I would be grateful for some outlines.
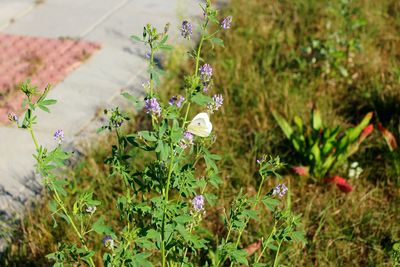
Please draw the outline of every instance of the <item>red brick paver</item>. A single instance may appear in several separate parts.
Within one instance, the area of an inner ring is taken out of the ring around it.
[[[84,61],[90,57],[90,55],[101,47],[97,44],[78,40],[66,39],[54,39],[39,37],[34,37],[5,34],[0,34],[0,125],[8,122],[8,112],[20,113],[23,96],[18,90],[18,85],[22,82],[29,78],[32,84],[43,90],[47,84],[55,85],[63,80],[72,71]]]

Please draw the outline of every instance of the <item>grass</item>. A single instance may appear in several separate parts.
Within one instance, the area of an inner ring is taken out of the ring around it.
[[[399,137],[400,115],[400,2],[393,0],[371,1],[364,0],[354,1],[301,0],[297,1],[257,0],[252,1],[232,0],[223,12],[234,15],[233,28],[224,33],[225,49],[206,47],[209,52],[203,59],[213,66],[215,76],[212,93],[222,93],[225,100],[222,112],[212,118],[218,138],[215,146],[218,154],[225,155],[220,163],[224,185],[219,193],[220,207],[227,206],[241,186],[251,193],[256,189],[256,159],[264,153],[281,156],[289,165],[296,164],[296,158],[288,142],[271,116],[270,109],[274,108],[288,118],[298,115],[308,119],[312,105],[319,107],[328,126],[340,125],[345,127],[357,122],[369,111],[373,111],[375,120],[379,120]],[[322,182],[315,182],[296,177],[287,172],[282,179],[291,184],[292,204],[297,213],[303,213],[303,222],[308,241],[307,246],[290,248],[284,252],[282,262],[286,266],[391,266],[390,253],[392,244],[400,239],[400,189],[396,184],[400,179],[394,170],[393,161],[380,134],[376,130],[352,160],[360,163],[365,172],[357,179],[350,179],[355,191],[345,195],[335,188]],[[15,266],[22,264],[38,266],[46,265],[45,255],[53,251],[61,237],[74,241],[66,226],[61,223],[58,228],[52,228],[53,222],[47,210],[47,199],[45,195],[27,214],[16,233],[13,243],[3,258],[2,265]],[[118,216],[112,212],[121,186],[108,176],[108,168],[102,163],[109,152],[105,145],[116,141],[111,137],[103,137],[96,147],[86,148],[87,154],[65,174],[71,178],[70,191],[74,193],[68,201],[72,205],[76,193],[90,188],[103,203],[102,209],[97,212],[98,217],[104,212],[107,217]],[[190,61],[184,61],[179,49],[165,64],[169,72],[160,91],[165,100],[177,93],[176,88],[182,87],[182,76],[192,67]],[[267,227],[256,225],[245,233],[241,247],[245,247],[257,240],[250,233],[257,233],[257,227]],[[221,223],[216,212],[211,211],[207,222],[214,225],[214,231],[219,231]],[[129,126],[133,129],[142,124],[140,116]],[[91,243],[101,247],[98,236],[93,236]]]

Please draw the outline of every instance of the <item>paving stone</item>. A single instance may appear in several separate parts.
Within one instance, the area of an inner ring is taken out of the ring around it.
[[[17,89],[18,85],[29,78],[32,84],[41,89],[45,88],[47,84],[56,85],[61,81],[74,69],[78,66],[100,47],[98,44],[81,41],[22,36],[6,34],[0,34],[0,44],[5,40],[9,44],[0,47],[0,54],[2,54],[0,65],[0,69],[4,71],[4,74],[0,76],[0,95],[0,112],[0,123],[8,123],[7,114],[11,112],[19,114],[20,108],[14,109],[22,104],[21,97],[13,97],[17,94],[20,94]]]

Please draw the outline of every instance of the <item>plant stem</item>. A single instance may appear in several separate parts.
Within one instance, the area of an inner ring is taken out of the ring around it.
[[[35,145],[36,150],[40,149],[39,148],[39,146],[33,131],[31,127],[31,124],[28,128],[29,131],[31,135],[33,141]]]
[[[53,190],[54,194],[53,198],[58,204],[72,226],[77,235],[86,251],[87,252],[89,252],[89,250],[85,243],[84,239],[74,222],[70,216],[61,199],[52,181],[51,180],[49,181]],[[29,125],[28,129],[31,135],[33,141],[37,151],[39,148],[39,146],[31,125]],[[93,261],[91,256],[89,259],[90,266],[95,266],[94,262]]]
[[[283,241],[279,242],[278,248],[277,249],[275,258],[274,262],[273,267],[276,267],[278,263],[278,261],[280,249],[282,242]]]
[[[253,204],[252,206],[252,210],[254,210],[257,205],[258,205],[260,197],[262,186],[265,180],[265,178],[266,177],[262,176],[262,179],[260,184],[258,190],[256,198],[256,200]],[[247,219],[244,227],[241,228],[235,244],[235,249],[239,245],[242,235],[249,221],[249,219]],[[230,265],[231,267],[233,266],[233,262],[232,261]]]
[[[202,34],[201,33],[201,38],[199,44],[196,55],[195,73],[195,76],[198,76],[199,66],[201,52],[204,41],[206,38],[204,35],[204,30]],[[189,101],[186,109],[183,125],[183,128],[187,122],[187,120],[190,108],[191,103]],[[207,19],[204,25],[204,29],[207,26],[208,22],[208,20]]]
[[[162,240],[161,245],[162,263],[162,267],[165,267],[166,262],[164,261],[166,260],[165,255],[165,224],[166,208],[169,198],[169,194],[170,182],[172,174],[173,168],[174,157],[175,157],[174,151],[171,144],[171,151],[172,155],[171,156],[169,169],[166,186],[164,192],[164,208],[162,224]]]
[[[274,225],[265,243],[265,245],[264,245],[262,250],[255,263],[258,263],[260,260],[262,256],[266,249],[269,242],[276,230],[277,222],[276,220],[274,224]]]

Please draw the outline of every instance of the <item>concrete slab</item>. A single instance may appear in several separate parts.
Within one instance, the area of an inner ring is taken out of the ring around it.
[[[0,3],[0,30],[1,30],[13,23],[14,23],[20,18],[27,14],[34,9],[38,2],[34,0],[2,0]]]

